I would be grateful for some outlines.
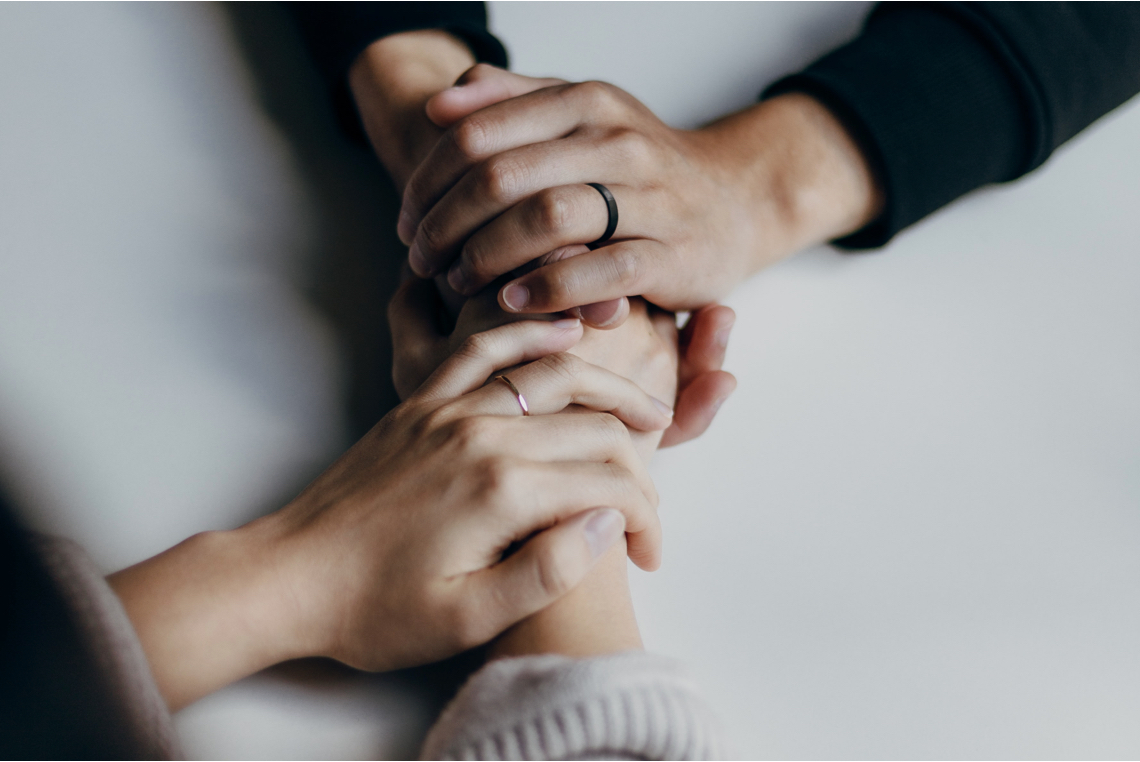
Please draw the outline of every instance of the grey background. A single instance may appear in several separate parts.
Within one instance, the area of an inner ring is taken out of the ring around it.
[[[740,315],[727,363],[741,385],[705,438],[659,455],[655,465],[667,542],[664,569],[632,578],[646,645],[690,664],[743,757],[1137,757],[1140,751],[1140,276],[1140,105],[1134,102],[1103,119],[1018,185],[975,193],[913,228],[880,253],[855,256],[812,250],[753,278],[728,299]],[[374,161],[339,137],[290,27],[272,6],[1,4],[0,13],[0,465],[34,525],[79,539],[108,571],[144,558],[199,530],[232,526],[282,504],[389,403],[383,304],[396,260],[392,190]],[[855,34],[864,4],[492,4],[492,21],[522,73],[606,79],[628,89],[670,123],[687,128],[750,102],[766,83]],[[271,758],[407,756],[449,684],[435,671],[370,677],[311,662],[252,677],[181,712],[177,720],[190,756]]]

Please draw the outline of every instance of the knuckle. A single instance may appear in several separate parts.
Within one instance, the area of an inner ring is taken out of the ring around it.
[[[455,415],[451,408],[451,402],[437,406],[424,414],[419,418],[415,428],[417,433],[421,435],[431,435],[441,431],[445,436],[450,433],[450,429],[455,419]]]
[[[641,131],[626,127],[613,131],[610,137],[610,141],[616,155],[623,166],[632,166],[640,171],[655,165],[655,148],[651,140]]]
[[[525,172],[515,160],[499,157],[492,157],[480,165],[476,179],[477,184],[481,192],[492,201],[498,204],[509,204],[516,199],[525,182]]]
[[[516,498],[518,494],[519,470],[511,459],[500,456],[484,458],[479,464],[475,492],[479,501],[489,504],[496,509],[510,511],[516,507]]]
[[[442,250],[446,243],[446,232],[437,214],[430,213],[421,221],[418,231],[418,237],[423,248],[430,252],[437,252]]]
[[[502,73],[502,70],[492,65],[480,62],[476,64],[468,69],[460,76],[456,82],[457,85],[468,84],[492,77]]]
[[[493,353],[493,341],[484,333],[476,333],[464,339],[456,351],[457,355],[466,360],[478,360],[490,357]]]
[[[560,266],[550,266],[541,268],[533,273],[529,284],[538,295],[544,304],[551,309],[575,306],[576,302],[572,304],[576,292],[575,288],[577,280],[567,267]]]
[[[611,271],[611,282],[618,284],[629,293],[636,293],[628,289],[636,289],[643,277],[644,263],[641,254],[634,248],[627,246],[625,247],[616,247],[610,256],[609,260]]]
[[[495,422],[491,418],[479,416],[469,416],[453,421],[450,425],[450,433],[458,448],[465,451],[485,449],[495,438]]]
[[[565,352],[559,352],[547,356],[540,361],[560,379],[572,384],[580,378],[583,370],[583,361],[576,356]]]
[[[486,155],[491,141],[489,126],[484,118],[480,116],[469,116],[458,122],[453,131],[453,141],[457,151],[461,156],[471,161],[476,161]]]
[[[611,471],[611,475],[617,487],[619,498],[623,504],[638,512],[651,509],[653,507],[649,498],[644,492],[633,472],[623,464],[612,462],[608,464]]]
[[[464,244],[459,257],[477,277],[487,277],[489,272],[490,250],[484,246],[480,240],[481,236],[477,235]]]
[[[595,80],[580,83],[574,86],[577,96],[581,98],[592,112],[611,113],[618,102],[614,86],[607,83]]]
[[[605,432],[606,436],[610,438],[615,446],[620,447],[624,449],[627,445],[631,445],[629,430],[623,422],[611,413],[598,413],[600,426]]]
[[[540,234],[558,232],[567,229],[572,222],[574,205],[568,194],[561,187],[542,191],[534,197],[533,232]]]

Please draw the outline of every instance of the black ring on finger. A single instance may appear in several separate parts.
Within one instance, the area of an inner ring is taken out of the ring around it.
[[[591,243],[587,244],[590,249],[594,249],[609,240],[615,233],[618,222],[618,209],[615,198],[610,190],[605,186],[599,183],[585,183],[589,186],[597,190],[603,197],[607,205],[608,217],[607,227],[601,237]]]

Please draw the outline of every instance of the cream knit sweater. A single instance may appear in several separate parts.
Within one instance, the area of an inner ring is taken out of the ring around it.
[[[551,654],[491,661],[471,677],[432,727],[421,752],[424,759],[502,760],[507,759],[720,759],[725,753],[718,725],[679,663],[638,650],[590,659],[576,659]],[[152,676],[139,641],[120,602],[81,548],[70,541],[42,538],[38,550],[97,651],[139,740],[154,759],[177,757],[178,747],[171,719]]]

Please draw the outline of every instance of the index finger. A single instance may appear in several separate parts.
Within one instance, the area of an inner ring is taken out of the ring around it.
[[[413,174],[405,189],[397,231],[405,244],[410,245],[423,218],[439,199],[473,166],[499,153],[535,143],[550,141],[570,134],[587,119],[595,119],[612,111],[604,105],[618,100],[608,92],[611,88],[603,83],[587,82],[546,87],[484,108],[457,122],[439,140]],[[425,274],[412,262],[416,274]]]

